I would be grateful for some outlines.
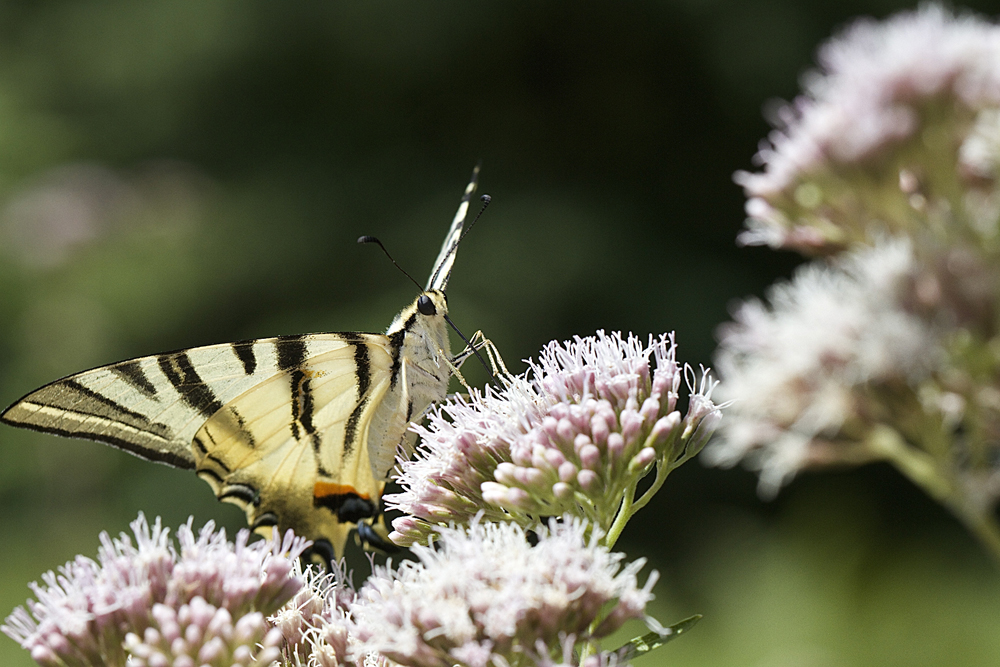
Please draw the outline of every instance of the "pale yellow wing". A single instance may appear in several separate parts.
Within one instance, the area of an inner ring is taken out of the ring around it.
[[[290,373],[265,380],[232,400],[205,422],[192,439],[197,473],[210,484],[220,500],[235,503],[246,511],[251,527],[266,533],[271,526],[283,530],[291,528],[313,540],[327,539],[336,555],[340,556],[349,531],[359,522],[377,516],[384,482],[374,478],[369,460],[370,415],[382,402],[392,382],[393,353],[387,337],[369,334],[345,334],[345,345],[307,358]],[[388,437],[393,449],[404,433],[405,423],[394,433],[375,434],[380,441]]]
[[[134,359],[85,371],[48,384],[17,401],[0,417],[5,423],[64,436],[92,439],[118,447],[143,458],[197,471],[223,500],[243,505],[254,528],[287,527],[313,540],[327,539],[339,555],[346,534],[360,516],[375,516],[383,483],[374,480],[367,456],[368,428],[372,412],[392,383],[393,345],[388,337],[375,334],[335,333],[280,337],[202,347]],[[400,439],[403,433],[383,435]]]

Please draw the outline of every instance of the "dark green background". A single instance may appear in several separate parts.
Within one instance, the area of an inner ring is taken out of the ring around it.
[[[676,329],[682,361],[710,364],[716,328],[734,299],[757,293],[796,266],[797,256],[735,246],[744,201],[730,174],[747,167],[767,127],[760,112],[770,99],[792,97],[818,43],[855,14],[882,16],[907,6],[896,2],[700,1],[608,3],[500,2],[4,2],[0,12],[0,401],[6,404],[47,381],[91,366],[180,347],[304,331],[382,330],[414,292],[375,248],[354,245],[359,234],[376,234],[421,282],[431,265],[472,166],[483,159],[482,188],[495,202],[460,252],[449,291],[453,319],[467,332],[486,331],[514,372],[547,341],[605,328],[647,335]],[[772,667],[1000,665],[999,574],[954,520],[885,466],[800,477],[771,504],[758,501],[751,473],[709,470],[696,461],[675,473],[657,499],[630,525],[620,545],[631,557],[646,556],[662,574],[654,613],[666,624],[696,612],[706,617],[690,634],[639,664]],[[0,428],[0,614],[27,598],[26,583],[78,553],[96,554],[98,530],[121,531],[140,509],[174,526],[192,514],[237,529],[243,518],[192,475],[143,462],[97,444],[63,440]],[[27,654],[0,636],[0,664],[29,664]],[[484,375],[468,365],[470,380],[481,383]]]

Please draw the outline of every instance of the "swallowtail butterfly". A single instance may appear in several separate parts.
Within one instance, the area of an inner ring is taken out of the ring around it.
[[[15,402],[0,417],[7,424],[63,436],[93,439],[125,450],[141,458],[191,470],[208,483],[221,501],[233,503],[245,510],[251,528],[266,536],[289,528],[315,542],[315,552],[327,560],[341,555],[350,530],[356,527],[362,540],[377,543],[381,539],[370,524],[379,516],[380,497],[400,447],[405,455],[412,451],[414,435],[407,431],[409,423],[445,396],[451,373],[470,351],[452,359],[446,322],[447,308],[446,289],[478,174],[476,167],[423,292],[397,315],[385,333],[324,333],[284,336],[193,348],[127,360],[78,373],[45,385]]]

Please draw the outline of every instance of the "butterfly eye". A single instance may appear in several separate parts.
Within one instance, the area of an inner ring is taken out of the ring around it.
[[[426,316],[431,316],[436,314],[436,308],[432,300],[427,295],[423,295],[418,298],[417,304],[417,308],[420,313]]]

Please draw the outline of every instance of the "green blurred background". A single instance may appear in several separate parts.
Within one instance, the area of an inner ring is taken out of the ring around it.
[[[359,234],[377,234],[407,270],[424,280],[472,167],[483,159],[481,187],[495,202],[461,251],[449,290],[452,316],[466,332],[486,331],[514,372],[547,341],[603,329],[649,334],[676,329],[682,361],[710,364],[716,328],[735,299],[757,293],[798,264],[797,256],[735,246],[744,201],[730,174],[746,167],[767,128],[761,112],[771,99],[792,97],[818,43],[854,15],[884,16],[909,5],[892,2],[684,0],[620,3],[88,1],[0,3],[0,402],[6,404],[47,381],[95,365],[181,347],[305,331],[383,330],[414,290],[374,247],[354,245]],[[619,543],[631,557],[646,556],[661,573],[654,613],[666,624],[698,612],[706,617],[689,635],[640,661],[640,665],[784,667],[1000,665],[1000,575],[952,518],[885,466],[801,476],[772,503],[759,502],[750,472],[709,470],[696,461],[678,471]],[[244,520],[191,474],[147,463],[100,445],[3,428],[0,432],[0,615],[26,600],[27,582],[79,553],[95,555],[99,530],[122,531],[140,510],[176,526],[190,515],[238,529]],[[0,665],[32,664],[13,641],[0,636]],[[470,381],[485,379],[469,364]]]

